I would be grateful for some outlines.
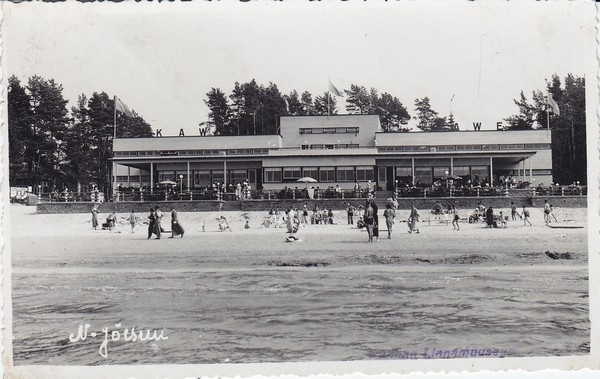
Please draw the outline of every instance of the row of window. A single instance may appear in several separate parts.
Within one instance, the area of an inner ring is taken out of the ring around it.
[[[222,155],[223,151],[225,151],[227,155],[241,155],[264,154],[268,154],[269,149],[265,148],[256,148],[254,149],[235,149],[217,150],[213,149],[209,150],[183,150],[139,151],[118,151],[114,152],[114,157],[145,156],[215,156]]]
[[[374,166],[343,166],[335,167],[292,167],[264,168],[264,182],[269,183],[274,183],[291,181],[295,181],[303,177],[310,177],[320,182],[346,182],[374,180]]]
[[[304,144],[300,146],[302,150],[315,149],[357,149],[359,148],[359,144],[313,144],[307,145],[309,144]]]
[[[551,144],[489,144],[483,145],[477,144],[475,145],[447,145],[425,146],[383,146],[379,147],[379,151],[394,151],[417,152],[427,152],[450,151],[475,151],[514,150],[532,149],[539,150],[551,148]]]
[[[299,128],[299,134],[332,134],[349,133],[353,133],[357,134],[359,131],[359,127],[331,127],[327,128]]]

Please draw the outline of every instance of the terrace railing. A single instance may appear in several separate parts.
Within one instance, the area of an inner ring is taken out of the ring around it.
[[[244,193],[240,199],[235,192],[221,192],[208,188],[179,191],[159,190],[128,190],[116,191],[113,197],[105,197],[103,193],[97,192],[49,192],[39,194],[39,202],[103,202],[107,201],[128,202],[161,201],[190,201],[213,200],[233,201],[251,199],[309,199],[308,189],[263,190],[254,190]],[[523,197],[550,196],[554,197],[567,196],[587,196],[587,186],[539,186],[535,188],[518,189],[501,187],[448,188],[444,187],[433,188],[429,187],[408,187],[398,188],[394,191],[397,198],[428,198],[451,197],[488,197],[492,196]],[[366,198],[370,195],[367,189],[352,190],[329,188],[325,189],[313,189],[312,199],[349,199]]]

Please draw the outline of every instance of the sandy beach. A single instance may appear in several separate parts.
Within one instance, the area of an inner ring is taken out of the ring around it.
[[[33,207],[13,205],[11,209],[14,327],[14,354],[16,364],[229,363],[331,360],[431,358],[432,351],[470,350],[500,352],[505,356],[544,356],[586,354],[589,350],[587,228],[551,228],[544,225],[541,209],[530,209],[532,226],[523,226],[523,221],[509,222],[507,229],[489,229],[480,224],[462,223],[458,232],[443,221],[419,222],[420,234],[407,234],[408,210],[399,210],[391,241],[382,230],[380,240],[369,245],[366,232],[346,224],[345,211],[334,212],[335,225],[308,225],[299,229],[300,242],[287,243],[285,228],[263,228],[266,212],[178,213],[186,232],[184,238],[147,239],[146,214],[137,214],[141,221],[132,235],[124,213],[118,215],[119,224],[114,231],[91,230],[91,214],[37,215]],[[164,331],[169,340],[150,342],[109,342],[107,358],[100,355],[102,328],[119,329],[114,325]],[[562,226],[586,226],[586,208],[556,208],[555,215]],[[68,335],[87,322],[98,337],[71,343]],[[232,231],[218,232],[218,217],[227,217]],[[165,211],[164,228],[170,230],[170,216]],[[421,211],[422,221],[430,217],[427,211]],[[242,227],[248,218],[250,229]]]

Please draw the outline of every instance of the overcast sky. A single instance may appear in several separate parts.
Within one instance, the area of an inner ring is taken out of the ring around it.
[[[310,91],[314,96],[326,91],[328,78],[341,90],[357,84],[397,96],[414,117],[414,98],[428,96],[434,110],[445,116],[452,111],[461,129],[471,129],[472,122],[481,121],[484,129],[494,129],[496,122],[517,112],[513,101],[523,89],[530,99],[532,90],[545,88],[544,79],[555,73],[562,77],[569,73],[586,77],[588,87],[595,74],[595,8],[592,2],[558,2],[517,4],[513,2],[436,2],[328,2],[290,1],[276,2],[264,0],[251,2],[163,4],[44,4],[38,3],[2,4],[5,10],[4,59],[7,76],[16,75],[24,83],[30,75],[38,75],[61,83],[70,106],[75,105],[78,94],[104,91],[119,97],[165,135],[175,135],[182,127],[187,135],[197,134],[198,123],[207,120],[206,93],[214,86],[229,95],[236,81],[247,82],[254,78],[260,84],[276,83],[282,93]],[[340,113],[345,113],[343,99],[339,99]]]

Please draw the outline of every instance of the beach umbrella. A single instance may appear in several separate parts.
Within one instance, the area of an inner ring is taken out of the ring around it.
[[[308,183],[314,183],[318,182],[317,180],[311,177],[303,177],[299,179],[298,178],[297,182],[302,182],[306,183],[306,188],[308,188]]]
[[[303,177],[299,179],[298,178],[297,182],[311,183],[315,183],[318,182],[317,180],[312,178],[313,177]]]
[[[168,185],[177,185],[177,183],[173,181],[169,180],[166,180],[159,182],[159,184]]]

